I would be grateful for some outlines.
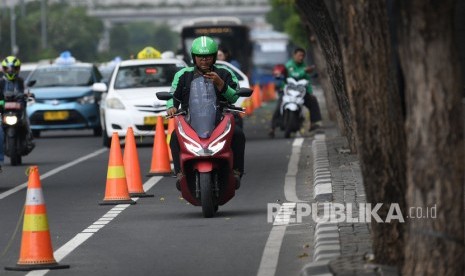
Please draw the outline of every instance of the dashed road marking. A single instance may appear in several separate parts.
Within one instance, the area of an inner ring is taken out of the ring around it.
[[[79,233],[64,245],[54,252],[54,256],[57,262],[59,262],[77,248],[101,229],[107,225],[116,217],[123,211],[131,205],[129,204],[119,204],[114,207],[91,225],[89,226],[80,233]],[[144,191],[148,191],[155,185],[164,177],[160,176],[157,176],[151,178],[143,184]],[[25,275],[30,276],[40,276],[44,275],[51,270],[35,270]],[[140,198],[133,198],[134,201],[136,201]]]

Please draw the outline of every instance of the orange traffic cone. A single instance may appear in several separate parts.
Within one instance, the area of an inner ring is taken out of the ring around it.
[[[245,113],[247,116],[251,116],[252,115],[254,110],[253,105],[253,103],[251,99],[250,98],[246,98],[248,99],[245,99],[243,105],[244,103],[245,109]]]
[[[163,118],[160,116],[158,116],[157,121],[152,154],[152,159],[151,166],[148,176],[161,175],[171,175],[172,173],[168,153],[168,146],[166,142],[166,137],[163,122]]]
[[[112,136],[108,167],[107,173],[107,177],[105,195],[104,199],[98,204],[103,205],[132,204],[135,204],[136,202],[132,200],[129,195],[126,178],[124,165],[120,145],[118,134],[115,131]]]
[[[23,271],[27,271],[43,269],[60,269],[69,268],[69,265],[59,265],[54,258],[53,253],[45,203],[42,191],[39,173],[37,166],[32,166],[29,170],[28,186],[25,207],[23,226],[23,232],[19,260],[16,267],[5,267],[6,270]]]
[[[268,84],[269,86],[269,90],[270,96],[269,94],[270,100],[275,100],[277,99],[276,88],[275,84],[276,83],[272,82]]]
[[[141,177],[140,166],[137,150],[134,134],[132,127],[129,127],[127,131],[125,142],[124,155],[123,160],[126,178],[129,195],[131,197],[154,197],[154,195],[145,193],[143,189],[142,181]]]
[[[167,141],[169,157],[169,159],[171,162],[173,161],[172,156],[171,150],[169,146],[171,138],[171,135],[172,133],[175,129],[175,120],[174,118],[170,118],[168,121],[167,137],[166,141]]]
[[[270,83],[267,83],[263,85],[262,94],[262,99],[261,97],[262,102],[266,102],[270,101],[269,84]]]
[[[252,99],[254,110],[260,107],[261,107],[261,93],[260,86],[261,85],[257,84],[254,87],[252,97]]]

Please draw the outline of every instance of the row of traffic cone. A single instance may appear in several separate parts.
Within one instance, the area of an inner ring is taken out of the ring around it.
[[[261,88],[259,84],[254,85],[253,88],[253,93],[251,98],[248,98],[244,101],[243,106],[245,109],[245,113],[248,117],[249,116],[253,114],[254,110],[260,108],[263,102],[271,101],[277,99],[277,96],[275,90],[275,84],[271,82],[264,85],[263,84],[263,89]]]
[[[32,166],[28,172],[28,186],[25,207],[23,226],[23,231],[20,252],[20,256],[16,266],[5,267],[5,270],[18,271],[26,271],[46,269],[62,269],[69,268],[69,265],[59,265],[54,258],[45,203],[40,180],[39,171],[37,166]],[[119,139],[116,133],[112,134],[112,139],[107,174],[107,179],[104,200],[99,204],[103,205],[124,204],[136,204],[130,197],[153,197],[154,195],[146,194],[143,189],[139,163],[134,134],[132,128],[128,128],[125,142],[124,157],[122,156]],[[171,173],[171,169],[169,165],[167,141],[165,137],[162,118],[158,117],[157,126],[153,151],[157,156],[161,154],[167,158],[153,158],[150,174]],[[166,159],[170,169],[166,171]],[[174,129],[174,120],[169,128]]]

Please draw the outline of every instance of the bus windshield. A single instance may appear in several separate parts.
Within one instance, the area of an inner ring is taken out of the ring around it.
[[[226,47],[231,53],[232,58],[238,61],[241,66],[241,70],[246,74],[249,74],[251,70],[252,60],[252,43],[249,34],[249,28],[238,20],[217,19],[219,18],[214,18],[194,21],[184,26],[181,32],[182,48],[184,59],[187,63],[192,63],[191,59],[190,50],[193,40],[198,37],[204,35],[212,37],[221,47]]]

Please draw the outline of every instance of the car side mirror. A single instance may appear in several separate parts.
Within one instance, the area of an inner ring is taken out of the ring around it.
[[[169,100],[173,98],[172,94],[168,92],[157,92],[156,95],[159,100],[165,100],[165,101]]]
[[[100,92],[102,93],[107,91],[107,85],[104,83],[94,83],[92,86],[92,90],[95,92]]]
[[[35,85],[37,81],[35,80],[30,80],[29,82],[28,80],[27,87],[31,87]]]

